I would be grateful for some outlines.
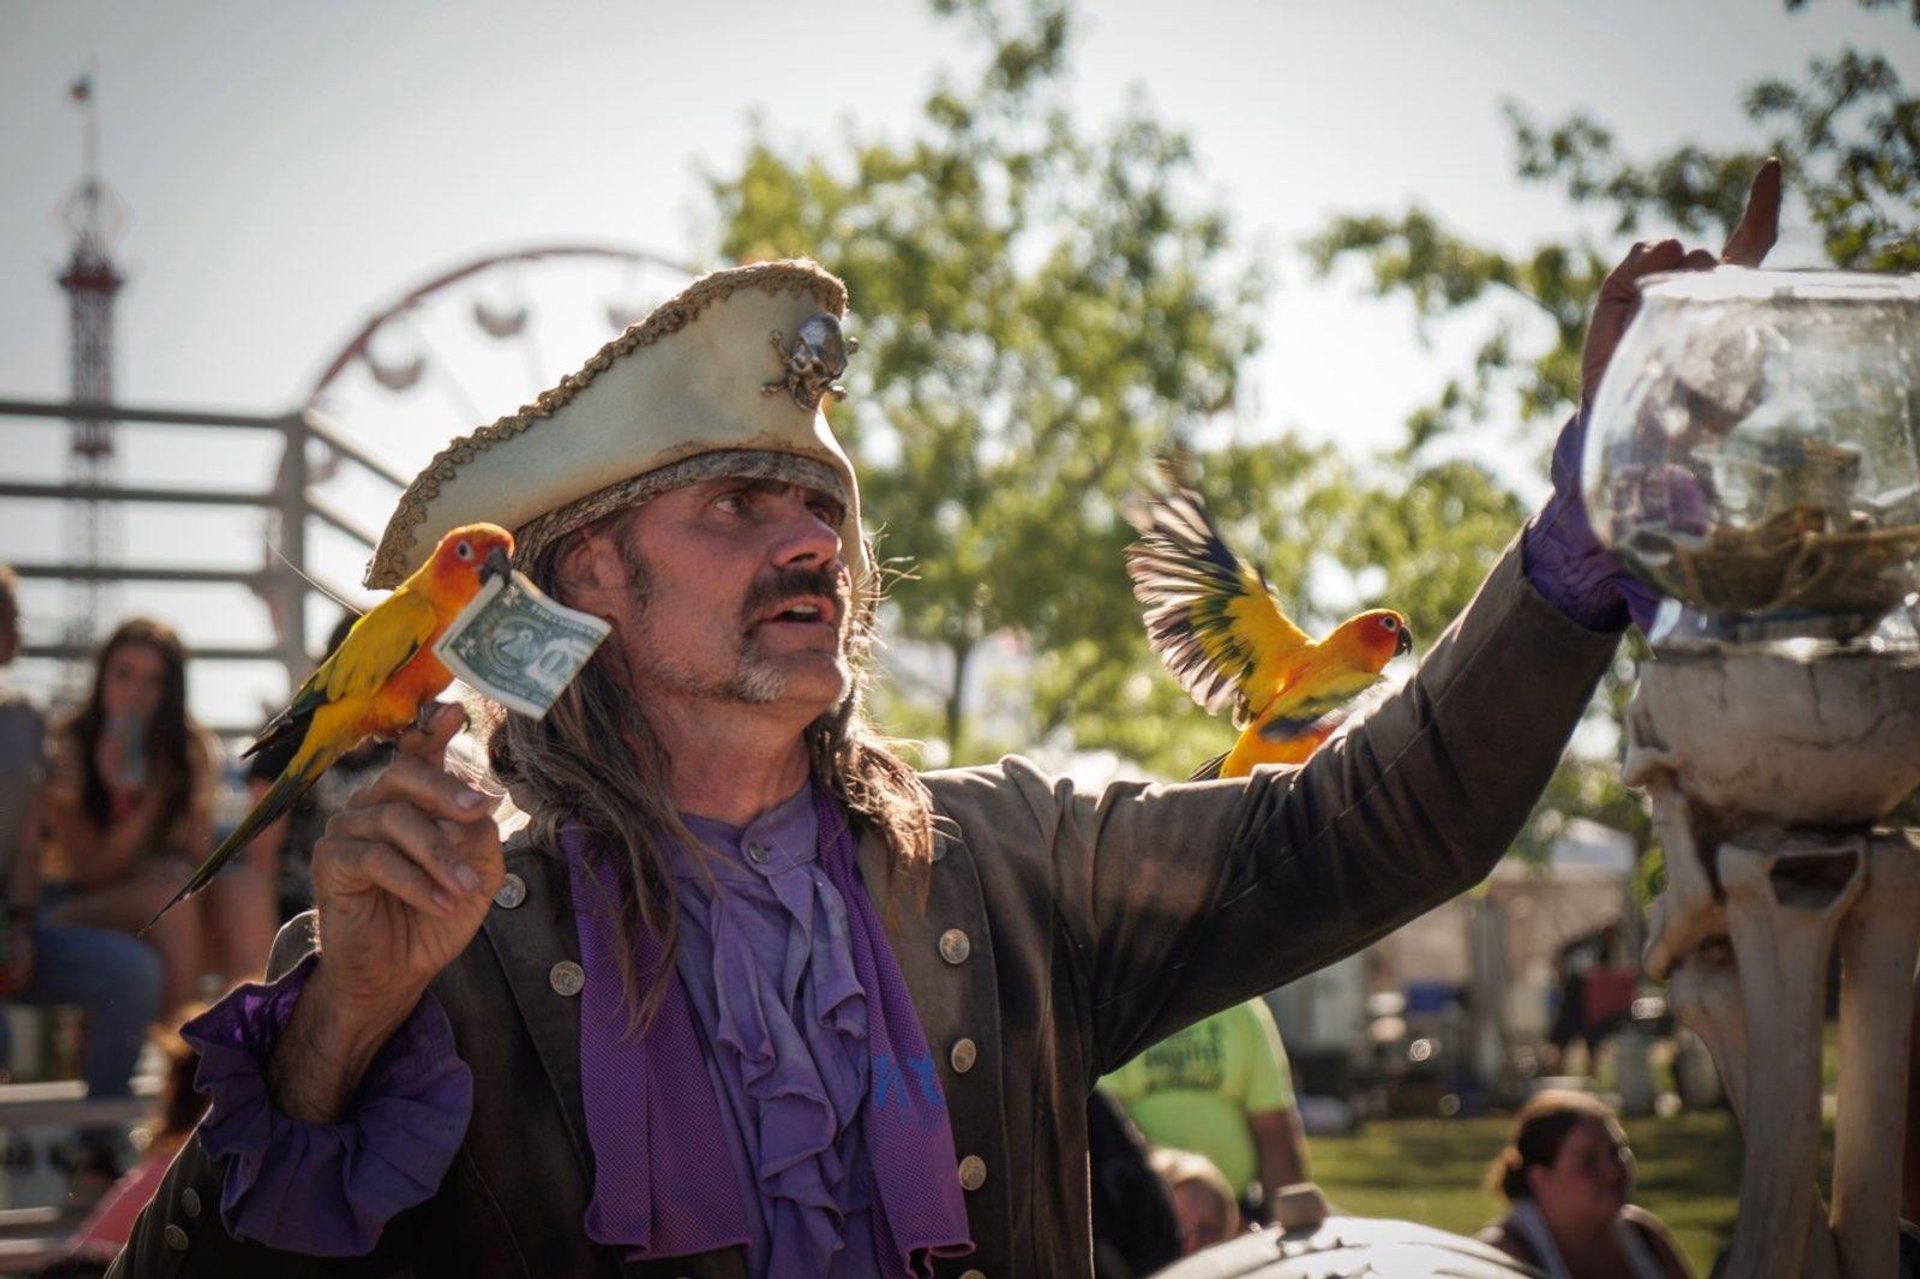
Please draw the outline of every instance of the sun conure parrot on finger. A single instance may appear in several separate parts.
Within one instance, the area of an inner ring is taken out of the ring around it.
[[[1199,494],[1183,482],[1177,467],[1163,462],[1166,489],[1132,505],[1125,514],[1142,536],[1125,551],[1135,596],[1144,607],[1149,643],[1184,689],[1211,713],[1232,707],[1234,725],[1243,730],[1229,753],[1196,769],[1195,778],[1245,776],[1258,764],[1297,764],[1305,761],[1347,718],[1349,700],[1380,680],[1383,667],[1413,646],[1405,618],[1391,609],[1368,610],[1345,620],[1317,643],[1287,617],[1261,570],[1239,558],[1226,544]]]
[[[295,753],[268,791],[146,927],[201,888],[261,830],[290,809],[333,764],[371,735],[393,735],[411,724],[454,679],[432,649],[452,621],[492,577],[510,574],[513,535],[493,524],[478,523],[453,529],[442,538],[430,558],[377,606],[359,618],[338,648],[302,684],[289,706],[268,723],[242,757],[297,740]]]

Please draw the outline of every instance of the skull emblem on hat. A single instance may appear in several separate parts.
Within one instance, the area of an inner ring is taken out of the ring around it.
[[[790,344],[778,329],[769,333],[769,342],[783,358],[782,377],[762,384],[762,393],[769,396],[785,389],[802,410],[811,412],[817,409],[823,397],[830,394],[837,400],[845,400],[846,390],[835,381],[844,374],[850,355],[858,351],[858,340],[842,333],[837,316],[820,311],[803,320]]]

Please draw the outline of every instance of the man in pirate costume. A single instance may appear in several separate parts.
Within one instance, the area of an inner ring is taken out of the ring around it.
[[[451,527],[482,518],[516,528],[519,566],[550,594],[612,623],[612,635],[543,721],[509,714],[489,740],[492,769],[528,822],[501,842],[489,798],[443,771],[441,754],[462,715],[445,707],[316,846],[316,911],[282,933],[268,985],[239,990],[193,1026],[213,1109],[138,1225],[117,1273],[132,1275],[1057,1276],[1090,1273],[1085,1113],[1093,1081],[1174,1030],[1355,950],[1483,878],[1530,813],[1628,620],[1620,578],[1560,492],[1528,527],[1401,691],[1305,767],[1195,785],[1116,784],[1090,795],[1014,756],[993,765],[916,776],[864,724],[860,703],[875,581],[854,472],[820,408],[847,356],[844,286],[810,262],[775,262],[718,272],[693,283],[528,409],[450,444],[405,493],[371,565],[372,586],[398,583]],[[1633,277],[1680,254],[1671,242],[1628,260],[1622,306],[1594,334],[1609,350],[1631,306]]]

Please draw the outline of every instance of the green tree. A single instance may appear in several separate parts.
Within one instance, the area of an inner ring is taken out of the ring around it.
[[[977,757],[964,717],[971,660],[986,637],[1010,629],[1047,654],[1075,653],[1087,671],[1140,665],[1145,653],[1120,554],[1131,532],[1115,517],[1119,498],[1139,483],[1153,454],[1179,444],[1233,401],[1242,365],[1258,344],[1254,322],[1266,288],[1261,273],[1232,250],[1226,216],[1200,190],[1190,143],[1136,100],[1113,126],[1094,131],[1067,109],[1064,77],[1074,32],[1065,0],[1037,0],[1012,20],[988,0],[942,0],[935,8],[983,37],[987,61],[971,84],[939,84],[907,137],[849,135],[845,148],[805,155],[758,128],[739,171],[709,177],[719,214],[718,255],[731,260],[805,252],[849,282],[860,346],[836,422],[863,455],[863,502],[882,535],[881,553],[911,566],[892,591],[893,633],[940,647],[951,658],[940,731],[956,760]],[[1077,689],[1043,682],[1036,690],[1036,718],[1047,728],[1072,721]]]
[[[1337,216],[1303,247],[1322,276],[1349,261],[1365,265],[1375,295],[1408,300],[1423,331],[1441,321],[1483,325],[1474,365],[1409,417],[1398,461],[1413,462],[1437,452],[1446,437],[1503,417],[1518,421],[1541,450],[1580,398],[1579,356],[1587,313],[1600,281],[1635,235],[1680,233],[1715,245],[1737,222],[1751,177],[1766,154],[1782,156],[1790,188],[1836,267],[1913,271],[1920,263],[1920,108],[1884,56],[1845,50],[1812,59],[1797,82],[1774,77],[1746,89],[1741,102],[1758,135],[1751,146],[1718,151],[1690,143],[1643,161],[1622,155],[1611,131],[1586,112],[1544,125],[1518,104],[1505,105],[1522,180],[1557,185],[1574,205],[1605,215],[1605,229],[1513,253],[1475,242],[1418,205],[1399,213]],[[1556,778],[1521,850],[1537,856],[1567,815],[1583,815],[1647,835],[1637,801],[1619,786],[1613,761],[1575,756]],[[1634,663],[1624,659],[1596,699],[1594,716],[1618,725]],[[1895,8],[1894,0],[1859,0],[1866,9]],[[1394,548],[1383,543],[1377,552],[1390,564]],[[1911,4],[1910,22],[1920,25],[1920,4]]]

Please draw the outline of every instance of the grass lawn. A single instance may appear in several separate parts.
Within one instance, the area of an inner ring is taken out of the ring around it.
[[[1481,1189],[1487,1165],[1507,1139],[1509,1118],[1409,1119],[1372,1121],[1353,1136],[1311,1138],[1312,1174],[1338,1210],[1351,1214],[1408,1220],[1467,1235],[1504,1213],[1505,1202]],[[1633,1201],[1659,1215],[1675,1233],[1697,1272],[1703,1276],[1730,1236],[1736,1210],[1741,1151],[1737,1128],[1730,1111],[1713,1111],[1634,1120],[1627,1126],[1637,1168]]]

